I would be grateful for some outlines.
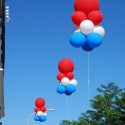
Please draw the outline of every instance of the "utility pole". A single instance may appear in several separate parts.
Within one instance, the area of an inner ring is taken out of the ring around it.
[[[0,120],[3,116],[4,118],[4,77],[3,79],[4,75],[4,70],[5,56],[5,0],[0,0]],[[2,125],[2,123],[0,123],[0,125]]]
[[[5,116],[4,109],[4,72],[5,56],[5,22],[9,22],[10,18],[9,17],[9,6],[8,8],[5,4],[6,1],[4,0],[0,0],[0,119]],[[0,125],[2,125],[2,122],[0,122]]]

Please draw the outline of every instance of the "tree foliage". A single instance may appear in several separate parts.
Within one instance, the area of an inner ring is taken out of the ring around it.
[[[102,84],[100,88],[97,88],[97,90],[99,94],[94,97],[94,98],[90,100],[91,104],[92,110],[88,110],[84,113],[82,113],[80,117],[79,116],[78,121],[67,121],[68,124],[66,124],[65,120],[63,121],[61,121],[60,125],[125,125],[125,89],[121,89],[113,83],[109,83],[108,85],[104,85]]]

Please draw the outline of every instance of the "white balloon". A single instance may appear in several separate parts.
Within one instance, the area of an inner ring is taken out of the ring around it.
[[[62,85],[67,86],[69,83],[69,79],[67,77],[63,77],[65,78],[62,78],[61,83]]]
[[[80,27],[75,27],[73,31],[74,32],[80,32]]]
[[[85,20],[81,22],[80,25],[80,30],[83,34],[87,34],[86,35],[91,33],[92,31],[93,33],[94,26],[93,22],[89,20]]]
[[[42,116],[43,114],[43,112],[42,111],[38,111],[37,114],[37,116]]]
[[[77,86],[78,82],[77,84],[77,80],[73,79],[69,81],[69,84],[73,84],[73,85]]]
[[[93,31],[94,32],[100,34],[103,38],[105,34],[105,31],[103,27],[101,26],[96,26]]]
[[[42,116],[47,116],[47,112],[46,112],[42,114],[44,115]]]

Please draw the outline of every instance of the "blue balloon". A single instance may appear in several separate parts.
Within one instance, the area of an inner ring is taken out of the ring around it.
[[[76,91],[76,86],[72,85],[74,84],[70,84],[66,86],[66,89],[67,93],[71,94]]]
[[[90,47],[87,43],[87,41],[83,47],[82,45],[82,49],[88,52],[94,49],[95,48]]]
[[[46,116],[41,116],[39,119],[40,122],[42,122],[46,121]]]
[[[66,91],[65,94],[69,96],[73,93],[68,93],[68,91]]]
[[[83,46],[84,45],[86,41],[86,37],[84,36],[85,35],[80,32],[75,32],[71,35],[70,40],[70,44],[75,47],[78,48]]]
[[[94,48],[100,46],[102,43],[102,38],[100,34],[96,33],[90,33],[87,37],[87,43],[90,47]]]
[[[34,119],[35,121],[39,121],[39,116],[35,116]]]
[[[61,85],[60,84],[57,88],[57,92],[60,94],[61,94],[65,93],[66,89],[66,87]]]

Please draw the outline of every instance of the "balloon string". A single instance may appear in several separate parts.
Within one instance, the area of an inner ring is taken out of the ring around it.
[[[89,101],[90,103],[90,95],[91,91],[90,84],[90,53],[88,51],[88,98],[89,102],[88,100],[89,105],[90,105]],[[91,123],[87,124],[90,125],[90,124]],[[90,112],[89,111],[89,113],[90,113]]]
[[[88,51],[88,97],[90,102],[90,89],[91,91],[90,86],[90,58],[89,60],[90,56]]]
[[[69,99],[67,95],[67,121],[69,117]]]

